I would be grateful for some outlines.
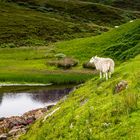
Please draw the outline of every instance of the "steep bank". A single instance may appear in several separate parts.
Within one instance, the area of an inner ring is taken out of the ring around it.
[[[119,139],[117,140],[124,139],[137,139],[140,137],[139,132],[140,127],[139,125],[140,121],[139,117],[140,111],[140,100],[139,95],[140,91],[139,86],[140,76],[139,78],[140,70],[140,54],[137,57],[123,64],[115,70],[113,77],[107,81],[101,80],[95,78],[86,83],[81,87],[69,95],[65,101],[61,101],[55,108],[61,108],[51,116],[47,118],[44,123],[42,119],[34,124],[30,129],[27,134],[26,134],[20,139],[26,140],[30,140],[61,139]],[[121,91],[119,93],[115,92],[115,88],[118,83],[123,80],[127,81],[128,86],[125,90],[125,88]],[[53,108],[50,112],[51,112],[55,109]]]

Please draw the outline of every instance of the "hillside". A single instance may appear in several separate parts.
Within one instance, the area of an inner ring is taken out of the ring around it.
[[[55,0],[41,1],[28,0],[30,1],[18,0],[9,0],[5,2],[0,1],[0,47],[33,46],[45,45],[51,42],[55,42],[61,40],[69,40],[74,38],[78,38],[97,35],[109,30],[109,28],[114,26],[119,25],[133,19],[140,17],[140,12],[127,11],[116,8],[109,6],[104,5],[95,3],[86,3],[79,1],[65,1],[61,0],[59,1]]]
[[[125,61],[129,59],[130,58],[134,57],[138,54],[140,53],[140,20],[136,20],[133,22],[128,22],[128,23],[118,27],[100,35],[95,37],[91,37],[82,39],[76,39],[69,41],[63,42],[59,42],[55,44],[56,48],[56,51],[60,53],[60,52],[65,54],[69,56],[73,56],[81,61],[86,60],[90,58],[95,55],[106,56],[108,56],[116,60],[117,61]]]
[[[137,46],[138,46],[140,42],[137,39],[140,37],[137,31],[140,29],[140,20],[137,20],[132,23],[128,23],[123,25],[118,28],[93,38],[88,38],[70,41],[71,45],[71,49],[68,45],[65,48],[67,53],[70,52],[69,56],[73,50],[74,56],[80,58],[79,54],[78,55],[74,52],[75,48],[79,44],[83,48],[84,46],[88,46],[87,48],[81,49],[79,53],[83,54],[80,59],[87,57],[88,58],[91,53],[93,54],[108,55],[118,60],[120,64],[116,66],[115,72],[112,78],[107,81],[98,79],[97,75],[92,79],[82,85],[67,96],[67,99],[61,101],[53,108],[48,112],[51,112],[59,107],[61,107],[55,113],[47,118],[44,123],[43,118],[30,127],[28,132],[19,139],[22,140],[31,140],[68,139],[79,139],[83,140],[90,139],[107,139],[111,140],[130,139],[139,139],[140,135],[139,133],[140,125],[139,126],[140,120],[140,100],[139,96],[140,90],[139,86],[140,82],[140,52]],[[118,93],[115,90],[116,84],[123,80],[127,81],[128,87],[124,89]],[[120,46],[116,48],[116,46],[108,47],[115,43],[129,43],[131,39],[136,39],[130,42],[138,42],[134,45],[128,45],[128,48],[123,46],[122,48]],[[62,50],[64,50],[64,44],[69,44],[66,42],[62,42],[57,44],[59,50],[62,46]],[[103,48],[108,50],[109,55],[105,52],[102,52]],[[114,49],[114,53],[113,55],[109,48]],[[122,59],[122,56],[126,58],[128,59]],[[120,51],[119,48],[124,49]],[[96,44],[97,47],[93,46]],[[89,55],[87,53],[91,52]],[[114,38],[111,36],[114,35]],[[123,61],[127,60],[127,62]],[[114,54],[119,53],[116,55]]]
[[[73,22],[71,19],[70,21],[61,16],[53,14],[54,13],[44,13],[34,10],[16,5],[16,4],[0,2],[0,46],[3,47],[11,47],[22,46],[39,45],[37,46],[42,45],[59,40],[71,39],[74,38],[95,35],[108,30],[106,27],[102,27],[94,24],[89,24],[78,22]]]
[[[140,125],[139,126],[140,120],[140,103],[139,92],[140,94],[139,83],[140,79],[139,75],[140,71],[140,67],[134,68],[136,65],[140,66],[140,56],[138,56],[129,62],[124,64],[117,68],[114,75],[112,79],[106,82],[98,80],[98,78],[95,78],[86,83],[81,87],[75,91],[70,94],[65,101],[60,102],[55,108],[60,107],[60,110],[50,117],[44,122],[41,120],[37,122],[32,126],[27,134],[20,139],[25,140],[43,140],[48,139],[46,140],[53,139],[84,139],[82,140],[91,139],[108,139],[112,140],[129,139],[129,138],[134,139],[139,139],[140,135],[139,133]],[[114,89],[116,84],[122,80],[126,80],[128,83],[128,89],[116,94],[114,93]]]
[[[104,5],[99,3],[85,2],[77,0],[67,0],[69,1],[63,0],[41,0],[43,1],[35,0],[27,0],[29,1],[23,0],[10,0],[12,1],[29,8],[39,10],[43,12],[49,11],[55,13],[59,14],[65,17],[68,16],[73,19],[80,21],[87,22],[92,22],[99,25],[108,26],[120,25],[120,24],[135,18],[140,17],[140,13],[139,12],[127,11],[120,9],[122,8],[117,8],[110,6]]]
[[[125,9],[129,10],[140,11],[140,7],[139,9],[140,5],[140,1],[138,0],[132,0],[134,1],[130,0],[81,0],[85,2],[85,1],[89,2],[100,3],[113,6],[114,7]]]

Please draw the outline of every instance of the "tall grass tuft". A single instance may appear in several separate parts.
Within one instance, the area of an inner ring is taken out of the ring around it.
[[[124,108],[127,114],[128,114],[136,110],[138,106],[138,95],[134,93],[126,93],[123,99],[123,102]]]

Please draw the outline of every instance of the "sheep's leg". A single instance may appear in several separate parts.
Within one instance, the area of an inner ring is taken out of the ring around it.
[[[111,74],[113,73],[109,72],[109,78],[111,78]]]
[[[104,72],[103,74],[103,78],[105,78],[106,77]]]
[[[106,71],[105,76],[106,74],[106,80],[108,80],[108,73]]]
[[[102,72],[100,70],[100,79],[102,79]]]

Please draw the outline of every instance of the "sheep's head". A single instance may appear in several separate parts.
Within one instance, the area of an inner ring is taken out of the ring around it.
[[[98,57],[97,58],[97,54],[96,56],[92,57],[89,62],[91,63],[95,63],[96,62]]]

